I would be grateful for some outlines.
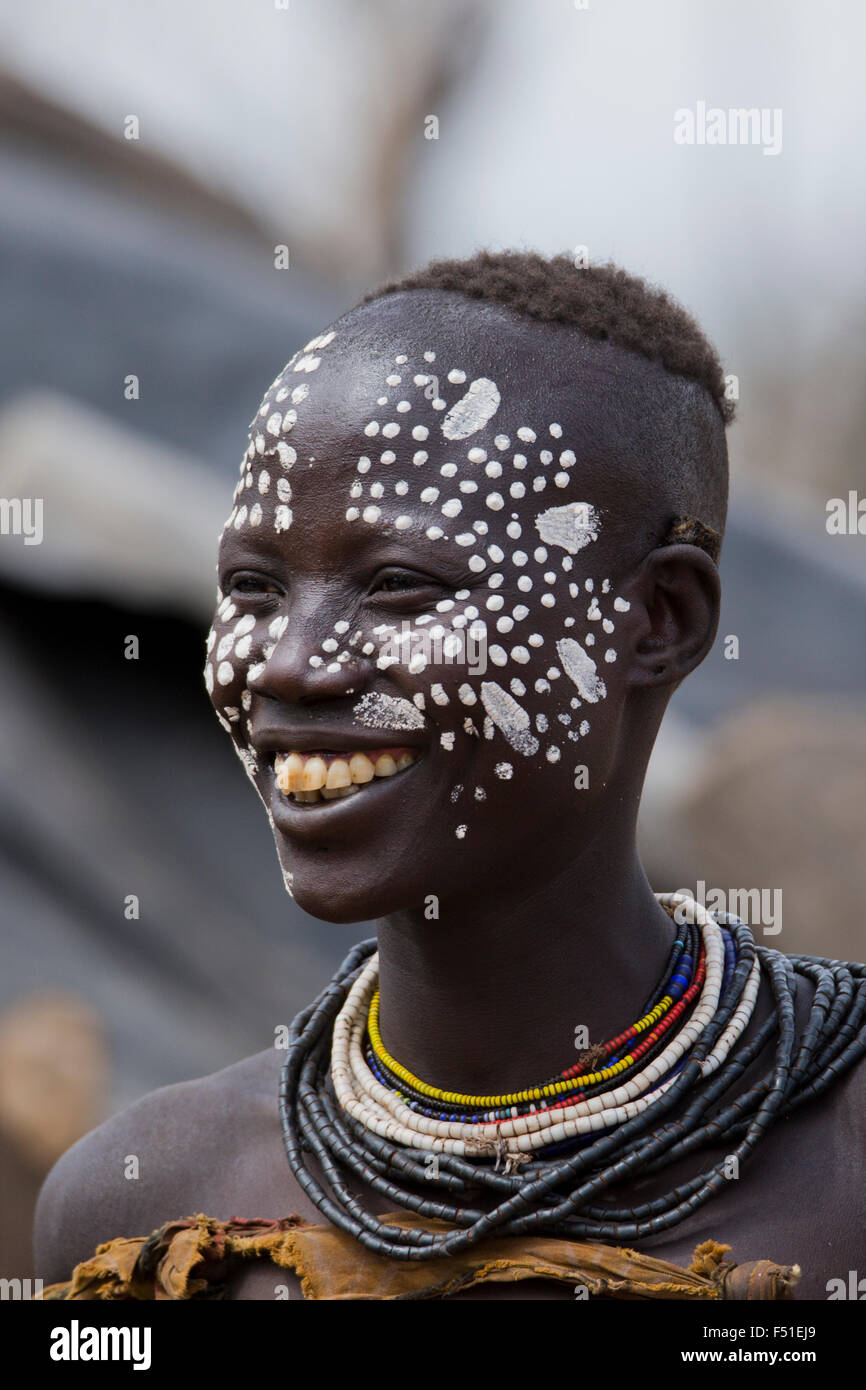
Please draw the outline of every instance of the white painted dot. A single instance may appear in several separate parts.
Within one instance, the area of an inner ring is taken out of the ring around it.
[[[412,524],[412,517],[402,514],[395,519],[395,528],[398,530],[405,530],[410,528]]]
[[[468,568],[474,572],[479,573],[486,569],[486,562],[482,556],[475,554],[469,557]]]
[[[428,454],[423,451],[419,451],[413,454],[413,465],[419,466],[426,462],[428,458]]]
[[[217,680],[220,685],[225,686],[231,683],[234,679],[234,669],[230,662],[226,661],[222,661],[219,665],[217,672]]]
[[[510,780],[513,775],[513,770],[512,765],[506,762],[499,762],[494,769],[495,773],[501,780]]]
[[[389,422],[383,427],[382,432],[383,436],[389,438],[396,437],[400,432],[400,425],[396,422]]]
[[[507,450],[510,446],[510,440],[508,436],[504,434],[497,434],[494,440],[494,443],[497,449],[501,452]]]
[[[485,462],[487,458],[487,454],[485,450],[479,447],[472,447],[467,454],[467,459],[472,463],[477,464],[481,464]]]
[[[525,496],[525,485],[519,481],[515,481],[510,486],[509,491],[512,498],[519,499]]]
[[[425,441],[428,437],[429,431],[427,427],[423,425],[416,425],[412,430],[412,437],[417,441]]]
[[[362,518],[365,522],[372,523],[378,521],[381,515],[381,509],[376,506],[366,506],[362,514]]]
[[[444,477],[453,477],[457,472],[457,465],[453,463],[445,463],[440,469],[440,475]]]
[[[553,594],[546,591],[541,597],[541,604],[549,608],[555,606],[555,598]]]
[[[511,558],[513,563],[517,566],[524,566],[528,561],[528,556],[526,552],[518,549],[513,552]]]
[[[534,633],[529,636],[528,641],[529,645],[536,648],[542,645],[544,640],[540,634]]]
[[[562,488],[567,487],[569,480],[569,474],[562,472],[558,472],[554,478],[554,483],[557,487]]]
[[[364,432],[368,437],[372,437],[378,434],[380,429],[380,424],[376,421],[371,421],[364,427]]]
[[[385,466],[392,464],[396,459],[396,454],[392,451],[384,451],[380,456],[380,462]]]
[[[535,431],[528,427],[526,426],[518,428],[517,433],[518,438],[525,442],[534,442],[536,439],[536,435]]]
[[[554,422],[549,425],[549,433],[555,438],[561,437],[562,433],[562,426],[558,423]]]
[[[629,602],[618,596],[614,601],[614,610],[621,612],[628,612],[631,606]]]
[[[432,540],[438,539],[443,537],[445,533],[439,526],[432,526],[427,528],[425,533],[428,538]]]
[[[506,528],[507,535],[512,539],[519,539],[522,534],[522,529],[520,525],[515,519],[509,522]]]
[[[420,500],[428,504],[434,503],[439,498],[439,489],[431,486],[423,489],[420,494]]]
[[[501,495],[497,492],[493,492],[487,495],[486,504],[491,510],[498,510],[502,509],[504,505],[504,501]]]
[[[508,659],[507,654],[503,648],[497,644],[492,644],[488,649],[488,654],[492,662],[498,666],[504,666]]]
[[[604,658],[606,662],[611,663],[617,660],[617,654],[615,649],[610,648],[605,651]]]
[[[514,455],[513,463],[515,468],[522,470],[526,468],[528,462],[526,456],[520,453]]]

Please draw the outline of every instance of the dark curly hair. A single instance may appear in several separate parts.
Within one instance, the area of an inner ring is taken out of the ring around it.
[[[725,395],[725,378],[718,355],[690,314],[666,293],[611,263],[580,268],[567,253],[547,258],[536,252],[507,250],[499,252],[483,250],[466,259],[439,259],[397,280],[388,282],[364,297],[362,304],[395,292],[419,289],[439,289],[498,304],[539,321],[572,325],[590,338],[605,340],[660,363],[669,371],[700,383],[710,393],[726,425],[734,418],[735,406]]]

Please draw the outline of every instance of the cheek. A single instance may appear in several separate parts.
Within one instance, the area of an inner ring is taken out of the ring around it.
[[[273,619],[269,628],[265,621],[248,614],[238,614],[236,604],[225,598],[218,608],[216,618],[207,639],[207,658],[204,670],[205,685],[220,722],[239,744],[246,745],[248,741],[247,717],[251,706],[251,694],[248,687],[250,673],[262,669],[286,623],[284,618]]]
[[[500,804],[508,786],[519,792],[523,811],[528,797],[540,792],[550,805],[564,806],[569,798],[601,784],[607,772],[606,708],[617,655],[612,644],[616,616],[629,606],[614,596],[609,580],[574,575],[574,560],[551,547],[537,546],[531,554],[519,550],[519,537],[510,557],[494,542],[488,552],[495,568],[486,576],[487,587],[472,592],[472,602],[454,605],[452,613],[431,615],[437,622],[425,629],[416,625],[413,636],[424,637],[422,670],[411,679],[411,663],[401,669],[401,682],[438,732],[439,751],[454,756],[454,779],[449,796],[456,809],[455,835],[464,840],[488,800]],[[448,644],[456,635],[462,639],[458,663],[448,664]]]

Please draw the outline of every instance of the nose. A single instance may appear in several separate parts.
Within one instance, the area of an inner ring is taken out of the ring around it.
[[[352,629],[340,635],[330,629],[323,638],[321,622],[299,623],[291,618],[282,635],[276,639],[267,657],[249,672],[248,687],[252,693],[285,703],[302,704],[338,698],[363,691],[369,679],[371,670],[368,658],[351,647]]]

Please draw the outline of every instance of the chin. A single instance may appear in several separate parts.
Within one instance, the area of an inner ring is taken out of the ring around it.
[[[333,846],[305,847],[300,850],[295,846],[283,844],[280,862],[292,875],[291,897],[303,911],[322,921],[337,924],[371,921],[395,912],[423,907],[423,897],[415,897],[395,863],[378,866],[366,858],[362,864],[359,857]]]

